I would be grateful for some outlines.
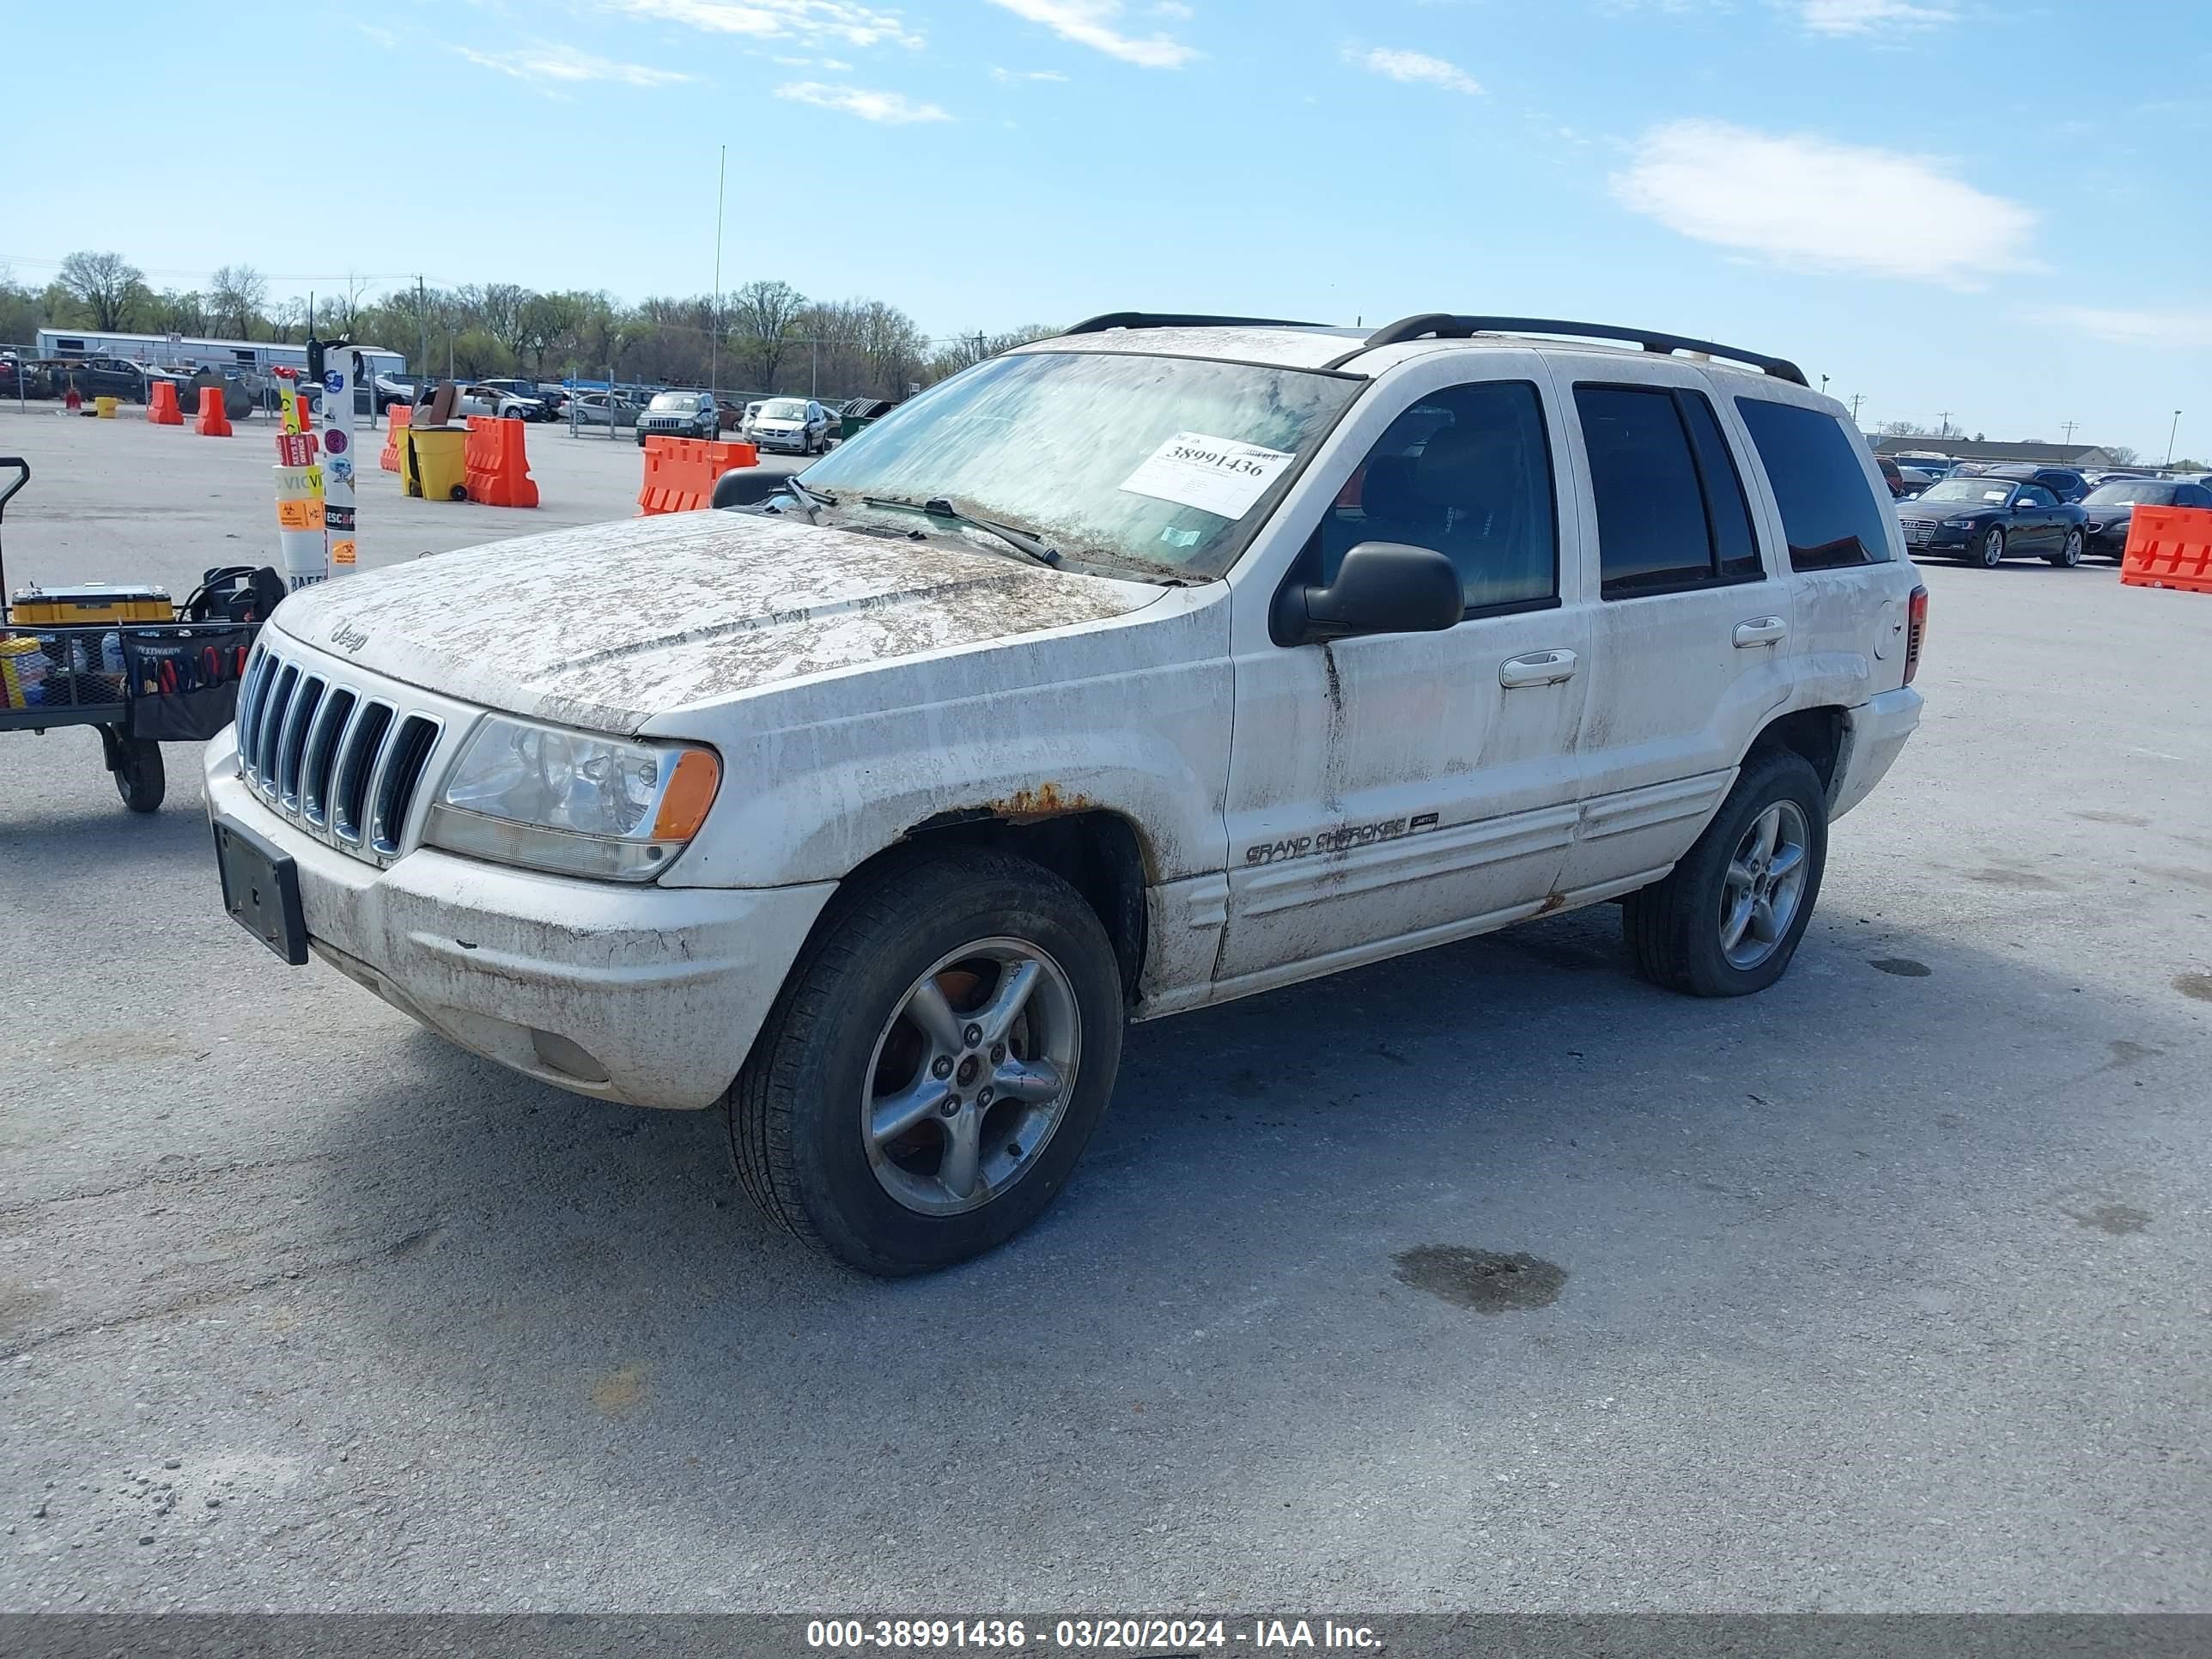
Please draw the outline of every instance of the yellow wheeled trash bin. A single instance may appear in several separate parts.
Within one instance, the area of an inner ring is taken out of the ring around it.
[[[403,434],[405,444],[403,471],[406,495],[428,500],[460,501],[467,499],[465,449],[468,434],[465,428],[410,428]]]

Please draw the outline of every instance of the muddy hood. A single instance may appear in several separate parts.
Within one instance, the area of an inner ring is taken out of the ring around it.
[[[591,729],[628,733],[669,710],[805,676],[1109,619],[1157,601],[1164,589],[1028,566],[989,552],[810,526],[796,521],[712,510],[625,520],[520,538],[337,579],[288,598],[271,618],[277,630],[371,671],[471,702]]]

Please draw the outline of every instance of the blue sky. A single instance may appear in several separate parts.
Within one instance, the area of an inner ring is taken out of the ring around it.
[[[731,146],[723,283],[774,275],[822,297],[882,296],[944,334],[1133,307],[1368,320],[1437,308],[1584,317],[1708,336],[1797,358],[1874,422],[1951,414],[1970,433],[2127,442],[2158,459],[2179,408],[2183,452],[2212,449],[2212,8],[2191,0],[394,0],[347,9],[234,0],[109,0],[94,7],[10,7],[15,76],[0,156],[8,204],[0,261],[36,283],[71,248],[118,248],[162,286],[196,286],[218,264],[251,262],[287,292],[360,276],[606,289],[625,298],[713,285],[717,145]],[[290,119],[247,122],[283,90],[303,104]],[[320,115],[304,106],[319,85],[340,100]]]

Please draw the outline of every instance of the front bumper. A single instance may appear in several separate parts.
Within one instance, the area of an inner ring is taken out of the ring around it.
[[[239,776],[228,727],[204,751],[208,810],[246,823],[295,861],[310,946],[343,974],[462,1047],[533,1078],[591,1096],[644,1106],[694,1109],[714,1103],[738,1074],[787,973],[836,884],[757,890],[661,889],[549,876],[420,848],[382,869],[313,839],[270,810]]]
[[[1970,544],[1976,533],[1971,527],[1952,526],[1906,520],[1903,522],[1901,529],[1908,552],[1960,552]]]
[[[2124,520],[2092,531],[2085,531],[2086,549],[2089,553],[2118,558],[2124,555],[2128,538],[2130,521]]]
[[[1911,686],[1905,686],[1875,696],[1863,704],[1845,711],[1843,754],[1832,783],[1829,814],[1832,822],[1861,802],[1881,780],[1918,724],[1923,703],[1922,695]]]

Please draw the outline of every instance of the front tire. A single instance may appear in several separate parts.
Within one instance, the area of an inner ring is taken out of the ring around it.
[[[1024,859],[980,851],[906,863],[843,891],[801,955],[730,1095],[730,1134],[740,1182],[758,1207],[795,1235],[866,1273],[895,1277],[947,1267],[993,1249],[1030,1224],[1058,1194],[1106,1108],[1118,1065],[1124,1020],[1118,962],[1095,911],[1066,881]]]
[[[1982,568],[1996,569],[2005,556],[2006,535],[2002,526],[1992,526],[1978,544],[1973,556]]]
[[[2078,567],[2082,562],[2084,549],[2084,538],[2082,531],[2077,527],[2068,532],[2062,552],[2046,556],[2049,562],[2055,567],[2070,568]]]
[[[1771,749],[1753,753],[1714,819],[1667,878],[1630,895],[1621,908],[1625,934],[1638,974],[1662,988],[1704,997],[1740,996],[1764,990],[1785,973],[1812,915],[1824,872],[1827,825],[1824,791],[1809,763],[1791,750]]]

